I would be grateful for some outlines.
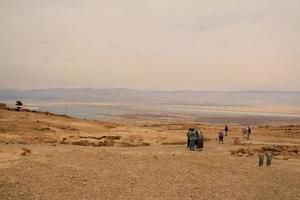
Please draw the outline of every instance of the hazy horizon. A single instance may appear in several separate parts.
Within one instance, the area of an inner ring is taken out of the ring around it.
[[[300,92],[254,91],[232,91],[228,92],[224,91],[198,91],[178,90],[174,91],[152,90],[143,90],[119,89],[93,89],[55,89],[33,90],[0,90],[0,102],[13,102],[19,99],[24,100],[24,102],[70,102],[115,103],[128,103],[141,104],[145,103],[166,104],[177,104],[212,105],[258,105],[262,106],[262,105],[292,106],[296,107],[300,105]]]
[[[205,91],[300,91],[300,1],[262,0],[241,1],[237,0],[220,1],[188,0],[129,0],[118,2],[106,0],[93,0],[89,1],[71,0],[0,0],[0,88],[30,89],[61,88],[124,88],[143,90],[155,90],[174,91],[178,90]]]
[[[117,87],[113,88],[102,88],[82,87],[73,88],[69,87],[56,87],[50,88],[52,87],[48,88],[27,88],[23,89],[13,88],[0,88],[0,90],[17,90],[21,91],[38,90],[90,90],[88,89],[95,90],[128,90],[147,91],[154,91],[173,92],[181,92],[179,91],[187,92],[191,91],[192,92],[223,92],[227,93],[234,92],[267,92],[265,93],[272,92],[296,92],[296,93],[300,92],[300,90],[253,90],[227,90],[207,90],[187,89],[148,89],[128,88]]]

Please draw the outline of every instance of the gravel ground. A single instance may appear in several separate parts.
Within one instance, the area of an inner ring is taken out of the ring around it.
[[[54,146],[36,145],[30,145],[31,153],[15,161],[8,167],[0,171],[0,193],[1,199],[163,199],[254,199],[289,199],[293,200],[300,199],[300,161],[274,160],[272,167],[258,167],[256,157],[235,157],[230,155],[227,150],[229,145],[218,145],[213,142],[209,142],[204,152],[193,152],[186,150],[183,145],[121,148],[112,147],[108,148],[82,147],[63,145]],[[17,146],[2,146],[2,151],[17,148]]]
[[[290,145],[300,146],[300,125],[258,125],[254,127],[251,140],[239,145],[233,145],[233,141],[241,135],[239,125],[232,124],[224,145],[216,143],[216,133],[224,126],[220,124],[172,123],[161,121],[112,122],[103,122],[77,119],[43,113],[14,112],[0,109],[0,200],[13,199],[11,200],[28,199],[48,200],[99,199],[107,200],[114,199],[135,199],[140,200],[155,199],[159,200],[208,199],[230,199],[235,200],[246,199],[295,200],[300,199],[300,158],[299,153],[289,152],[288,159],[278,160],[274,159],[271,167],[258,167],[258,156],[242,157],[231,155],[230,151],[242,148],[261,148],[263,144]],[[185,148],[186,136],[186,130],[191,127],[195,127],[204,132],[205,142],[204,151],[190,151]],[[81,141],[85,140],[94,142],[103,137],[107,138],[119,136],[111,147],[77,146],[95,144]],[[77,139],[76,145],[70,141]]]

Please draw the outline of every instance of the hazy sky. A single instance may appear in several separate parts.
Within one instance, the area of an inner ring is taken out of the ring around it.
[[[121,87],[143,89],[173,89],[214,90],[300,90],[300,0],[148,0],[87,0],[0,0],[0,88],[44,88],[63,87],[72,88],[85,87],[102,88]]]

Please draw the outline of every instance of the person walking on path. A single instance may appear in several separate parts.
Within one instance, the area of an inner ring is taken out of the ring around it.
[[[201,152],[203,150],[204,144],[204,138],[201,132],[202,131],[200,131],[198,139],[198,147],[200,150]]]
[[[199,147],[199,133],[197,129],[195,131],[196,137],[196,139],[195,144],[197,150]]]
[[[220,132],[218,134],[219,139],[219,143],[225,144],[224,143],[224,134],[222,130],[220,130]]]
[[[224,129],[225,133],[225,135],[226,137],[229,130],[228,126],[226,124]]]
[[[190,150],[194,151],[193,150],[195,149],[195,145],[197,138],[195,131],[194,130],[190,132],[189,137],[189,142],[190,146],[189,144]]]
[[[251,133],[251,129],[250,126],[248,126],[247,131],[247,140],[251,139],[250,138]]]
[[[189,130],[187,133],[187,148],[191,147],[190,146],[190,134],[192,131],[192,130],[190,127]]]

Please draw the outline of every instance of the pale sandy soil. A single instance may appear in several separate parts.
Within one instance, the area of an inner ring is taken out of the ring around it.
[[[240,125],[230,125],[231,132],[225,139],[225,145],[218,144],[216,140],[216,134],[224,125],[202,124],[190,122],[175,121],[172,123],[161,120],[102,122],[69,118],[41,113],[14,112],[0,109],[0,199],[127,199],[228,199],[292,199],[300,199],[300,158],[299,154],[300,138],[300,126],[291,124],[283,125],[258,125],[253,127],[253,133],[250,142],[240,138],[241,145],[233,145],[233,140],[240,135]],[[186,132],[189,127],[194,127],[202,130],[206,139],[204,151],[190,151],[185,148]],[[257,151],[266,146],[273,147],[273,145],[284,146],[287,150],[276,154],[271,167],[258,167]],[[242,154],[238,156],[231,155],[230,150],[249,149],[255,155]]]

